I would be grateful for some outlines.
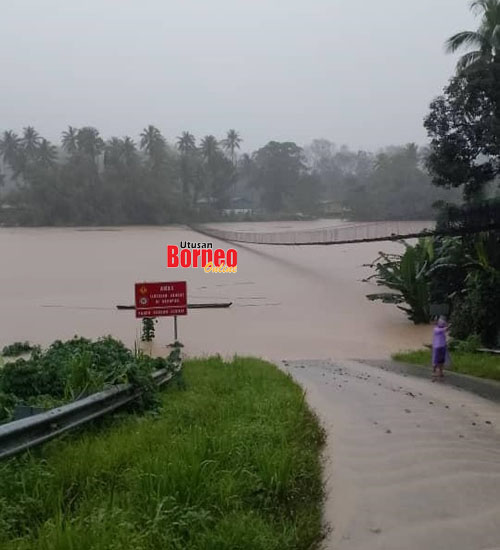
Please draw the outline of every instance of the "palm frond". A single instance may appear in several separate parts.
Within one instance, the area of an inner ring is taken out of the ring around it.
[[[464,72],[472,68],[476,65],[481,62],[485,59],[484,53],[481,51],[474,51],[463,55],[457,63],[457,69],[458,73]]]
[[[499,19],[498,24],[496,24],[493,30],[492,35],[492,43],[493,47],[497,50],[500,50],[500,13],[499,15]]]
[[[483,48],[486,40],[482,33],[475,31],[462,31],[452,36],[446,41],[445,46],[447,53],[453,53],[462,48],[473,46],[479,49]]]
[[[500,9],[500,4],[499,0],[473,0],[471,3],[471,11],[478,13],[484,13],[485,17],[489,16],[487,15],[498,13],[499,7]]]

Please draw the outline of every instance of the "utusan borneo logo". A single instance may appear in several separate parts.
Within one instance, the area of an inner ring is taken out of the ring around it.
[[[183,241],[178,245],[167,245],[167,268],[200,268],[204,269],[205,273],[237,273],[237,251],[233,249],[224,250],[219,248],[214,250],[213,243],[208,242],[202,243],[195,243],[187,241]]]

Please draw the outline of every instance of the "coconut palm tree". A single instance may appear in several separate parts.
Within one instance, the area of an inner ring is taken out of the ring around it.
[[[140,143],[140,147],[147,152],[150,157],[154,156],[158,149],[165,145],[165,141],[160,131],[153,125],[149,125],[140,135],[141,138]]]
[[[17,134],[11,130],[7,130],[9,131],[4,131],[2,138],[0,141],[0,155],[4,164],[8,165],[11,169],[15,170],[17,163],[20,151],[20,143],[21,141]]]
[[[124,155],[124,142],[121,138],[114,137],[107,141],[105,146],[104,157],[104,165],[107,167],[113,167],[119,169]]]
[[[21,140],[21,143],[24,153],[28,159],[33,159],[37,156],[37,152],[41,139],[38,133],[33,126],[28,126],[23,129],[23,136]]]
[[[180,177],[182,185],[182,192],[185,200],[189,200],[190,189],[195,187],[195,183],[197,166],[196,166],[199,161],[195,153],[197,152],[195,136],[188,131],[184,131],[177,139],[177,147],[181,154],[180,165]]]
[[[37,153],[37,159],[43,167],[50,167],[54,165],[56,161],[57,157],[57,148],[53,145],[46,139],[42,139],[39,145]]]
[[[233,165],[235,165],[235,150],[240,149],[240,145],[243,140],[235,129],[230,129],[227,133],[227,137],[222,142],[223,148],[230,153],[230,157]]]
[[[126,166],[130,168],[130,167],[135,166],[138,162],[137,148],[135,143],[131,137],[127,136],[123,139],[123,156]]]
[[[165,159],[166,153],[166,142],[160,131],[154,125],[149,125],[140,135],[141,139],[140,142],[140,146],[142,150],[146,151],[152,163],[153,169],[158,169],[162,164]]]
[[[219,150],[219,145],[216,138],[212,134],[204,137],[200,145],[200,149],[203,157],[209,164],[211,162]]]
[[[97,129],[93,127],[84,127],[78,130],[76,140],[78,151],[91,158],[95,162],[104,150],[105,144],[102,138],[101,138]]]
[[[78,149],[78,145],[77,138],[79,130],[76,128],[68,125],[68,129],[62,133],[62,144],[63,150],[69,154],[75,154]]]
[[[460,58],[457,65],[457,70],[459,73],[483,62],[489,63],[495,60],[500,60],[500,0],[474,0],[471,4],[471,9],[482,14],[481,22],[477,31],[463,31],[456,34],[449,38],[446,43],[446,48],[448,52],[453,53],[461,49],[470,47],[474,49]]]
[[[184,155],[190,152],[193,152],[196,148],[196,140],[194,135],[187,131],[184,131],[177,139],[177,147],[181,153]]]

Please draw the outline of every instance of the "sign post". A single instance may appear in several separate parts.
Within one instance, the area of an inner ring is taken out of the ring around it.
[[[177,316],[182,315],[187,315],[187,288],[186,281],[177,281],[175,282],[135,283],[135,306],[136,318],[150,318],[170,316],[174,316],[174,336],[176,342],[178,337],[177,324]]]

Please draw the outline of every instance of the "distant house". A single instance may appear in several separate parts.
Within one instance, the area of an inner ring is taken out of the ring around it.
[[[12,171],[8,167],[4,167],[4,172],[2,173],[0,169],[0,197],[5,195],[16,188],[17,184],[16,180],[12,176]]]
[[[337,201],[329,200],[322,200],[319,205],[320,213],[325,216],[330,217],[343,217],[350,211]]]
[[[214,198],[210,197],[203,197],[196,200],[195,204],[199,207],[209,206],[215,204],[216,200]]]
[[[235,197],[230,200],[230,207],[222,211],[224,215],[241,215],[252,214],[254,210],[253,202],[244,197]]]
[[[0,204],[0,226],[16,225],[19,213],[26,210],[26,208],[22,206],[16,206],[8,204]]]

